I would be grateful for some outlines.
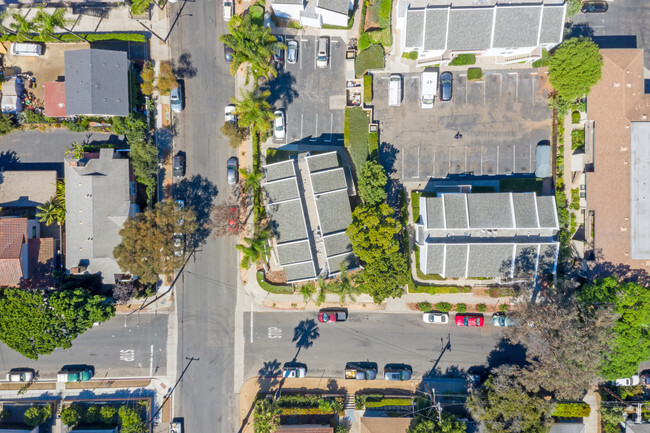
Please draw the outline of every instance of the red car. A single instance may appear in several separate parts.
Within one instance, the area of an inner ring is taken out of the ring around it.
[[[472,315],[460,314],[456,314],[455,319],[455,323],[459,326],[482,327],[484,324],[484,320],[482,316]]]
[[[347,320],[347,313],[344,311],[319,311],[318,318],[319,322],[339,322]]]

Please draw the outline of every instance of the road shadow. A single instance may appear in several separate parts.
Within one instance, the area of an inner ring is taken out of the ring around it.
[[[299,92],[293,87],[296,83],[296,79],[290,72],[278,71],[278,75],[273,80],[267,81],[260,87],[262,91],[270,91],[271,94],[267,100],[271,105],[277,108],[282,108],[286,109],[299,95]]]
[[[397,159],[397,155],[400,150],[390,143],[382,142],[379,146],[378,158],[380,163],[384,168],[388,177],[388,182],[386,186],[387,198],[388,204],[394,208],[398,206],[399,202],[400,191],[402,190],[402,185],[399,179],[395,176],[396,170],[395,166]]]
[[[193,248],[199,247],[210,235],[212,226],[210,216],[214,200],[218,193],[217,187],[210,181],[206,178],[199,175],[195,175],[190,178],[185,178],[176,184],[174,191],[174,197],[185,200],[185,207],[192,206],[196,214],[198,226],[197,231],[188,238],[188,244]]]
[[[193,65],[190,53],[186,52],[180,55],[177,62],[173,65],[173,69],[175,74],[177,78],[186,79],[190,79],[196,77],[197,73],[197,68]]]
[[[270,389],[279,383],[278,378],[281,374],[281,364],[276,358],[272,361],[266,361],[263,365],[258,372],[258,382],[260,386],[260,392],[269,392]]]
[[[292,363],[296,361],[301,350],[310,348],[314,342],[320,335],[317,323],[312,319],[305,320],[302,320],[294,329],[294,335],[292,341],[296,343],[297,351],[292,361]]]
[[[592,38],[594,34],[594,30],[589,23],[574,23],[566,22],[565,25],[565,39],[572,38],[583,37]]]
[[[20,163],[20,160],[17,153],[12,150],[0,152],[0,172],[7,168],[14,166]]]
[[[503,338],[492,352],[488,355],[487,364],[487,369],[491,370],[503,365],[509,364],[521,367],[525,366],[527,364],[526,357],[526,349],[523,345],[511,343],[508,339]]]
[[[633,48],[637,48],[637,40],[635,35],[610,35],[606,36],[595,36],[591,39],[602,49],[610,49]]]

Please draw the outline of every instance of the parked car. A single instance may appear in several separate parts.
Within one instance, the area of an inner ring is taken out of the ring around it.
[[[457,326],[482,327],[484,324],[484,319],[481,315],[461,314],[456,314],[455,318],[455,322]]]
[[[176,113],[182,112],[184,107],[183,100],[183,92],[180,83],[179,86],[171,90],[170,95],[170,102],[171,110]]]
[[[409,365],[401,364],[386,364],[384,368],[384,379],[390,381],[399,381],[410,380],[412,376],[412,369]]]
[[[318,39],[317,63],[317,68],[325,68],[328,66],[329,58],[329,38],[324,36]]]
[[[182,178],[185,174],[185,159],[184,155],[179,152],[174,156],[173,163],[173,173],[174,177],[178,178]]]
[[[440,76],[440,81],[441,95],[440,100],[443,102],[447,102],[451,100],[452,96],[452,92],[453,74],[447,71],[448,72],[443,72]]]
[[[279,139],[284,139],[286,131],[285,130],[285,116],[284,111],[280,110],[276,110],[274,113],[275,117],[273,125],[273,132],[274,138]]]
[[[583,13],[602,13],[607,12],[608,8],[608,3],[605,1],[587,1],[582,4],[581,11]]]
[[[611,384],[617,386],[634,386],[639,385],[641,381],[639,375],[634,375],[628,378],[622,378],[611,381]]]
[[[31,382],[35,378],[35,373],[33,369],[13,369],[6,374],[6,380],[12,382]]]
[[[229,47],[224,44],[224,58],[227,64],[228,64],[232,63],[233,57],[233,49],[230,47]]]
[[[181,257],[184,253],[184,234],[180,233],[174,233],[173,236],[174,255]]]
[[[181,199],[177,200],[176,199],[175,203],[180,211],[181,212],[181,216],[180,217],[177,221],[177,225],[182,226],[184,223],[184,200],[179,200]]]
[[[285,364],[282,370],[282,378],[304,378],[306,374],[307,370],[305,366],[300,364],[286,363]]]
[[[83,369],[65,369],[60,371],[57,375],[57,382],[79,382],[86,381],[90,380],[93,376],[93,372],[92,368],[85,368]]]
[[[492,317],[492,322],[493,326],[500,327],[518,326],[518,321],[515,319],[508,318],[508,317],[501,313],[495,313]]]
[[[236,107],[234,104],[230,104],[225,107],[225,122],[228,123],[232,123],[236,125],[237,123],[237,116],[235,113]]]
[[[426,313],[423,313],[422,319],[426,323],[443,324],[447,324],[449,321],[449,316],[447,313],[435,312],[430,312]]]
[[[183,433],[183,419],[181,418],[175,418],[169,424],[169,433]]]
[[[339,322],[347,320],[347,312],[343,310],[321,310],[318,315],[318,320],[323,323],[330,322]]]
[[[231,0],[224,0],[223,3],[223,17],[224,21],[229,21],[232,17],[234,12],[234,8],[233,4]]]
[[[345,371],[345,379],[366,380],[372,380],[376,379],[377,373],[377,364],[370,362],[350,362],[346,364]]]
[[[284,49],[280,48],[279,48],[274,51],[274,52],[272,56],[274,61],[279,62],[283,61],[284,55]],[[278,42],[283,43],[284,43],[284,37],[280,35],[276,35]]]
[[[646,386],[650,386],[650,370],[644,370],[640,375],[641,383]]]
[[[286,45],[287,47],[287,62],[291,64],[295,64],[297,62],[298,52],[298,43],[297,41],[292,39],[292,40],[287,41]]]
[[[38,57],[42,55],[43,51],[43,47],[41,44],[33,43],[17,43],[15,42],[11,44],[10,53],[15,56],[25,56]]]
[[[235,157],[230,157],[227,162],[227,180],[229,185],[235,185],[238,180],[238,159]]]

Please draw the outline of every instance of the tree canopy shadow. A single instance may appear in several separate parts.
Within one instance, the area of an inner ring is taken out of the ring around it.
[[[267,392],[274,386],[278,384],[278,378],[281,374],[281,364],[276,358],[272,361],[268,361],[264,362],[263,367],[259,369],[258,374],[258,382],[260,385],[260,392]]]
[[[185,52],[180,55],[177,62],[174,66],[174,71],[177,78],[186,79],[184,78],[190,79],[196,77],[197,73],[197,68],[193,65],[190,52]]]
[[[0,173],[5,169],[20,163],[20,159],[16,151],[12,150],[0,152]]]
[[[278,71],[278,75],[273,80],[267,81],[261,86],[261,91],[270,91],[271,95],[267,100],[272,106],[277,106],[277,108],[285,108],[293,102],[295,98],[299,96],[298,91],[293,87],[296,83],[296,79],[290,72]]]
[[[384,168],[388,177],[388,182],[386,186],[387,198],[388,204],[394,207],[398,206],[399,202],[399,196],[402,186],[400,179],[395,176],[396,170],[395,165],[399,151],[392,143],[381,142],[379,149],[379,162]]]
[[[199,247],[209,237],[212,227],[210,216],[214,200],[218,193],[217,187],[210,181],[206,178],[199,175],[195,175],[190,178],[183,178],[175,187],[174,197],[178,199],[184,199],[186,207],[192,206],[196,214],[198,226],[197,230],[193,235],[188,238],[188,244],[195,248]]]
[[[573,23],[567,22],[565,25],[565,39],[568,38],[585,37],[592,38],[594,35],[594,30],[589,23]]]
[[[298,355],[302,349],[307,349],[311,347],[316,339],[320,336],[317,323],[312,319],[308,319],[306,320],[302,320],[294,329],[294,335],[292,341],[296,343],[297,351],[293,361],[297,359]]]
[[[492,352],[488,355],[487,364],[487,368],[491,370],[502,365],[510,364],[522,367],[527,364],[526,357],[526,349],[523,345],[517,344],[513,344],[507,339],[503,338]]]

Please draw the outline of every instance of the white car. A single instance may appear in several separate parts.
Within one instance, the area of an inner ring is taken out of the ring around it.
[[[274,113],[275,117],[273,125],[273,132],[274,138],[279,139],[285,139],[285,113],[281,110],[276,110]]]
[[[434,312],[430,312],[428,313],[423,313],[422,317],[424,322],[427,323],[441,324],[445,324],[449,323],[449,315],[446,313]]]
[[[613,384],[617,386],[634,386],[639,384],[640,383],[640,379],[639,375],[633,375],[632,377],[628,378],[622,378],[612,381]]]
[[[224,0],[223,3],[223,15],[224,21],[228,21],[232,18],[234,11],[234,6],[231,0]]]
[[[237,120],[237,117],[235,113],[236,107],[234,104],[230,104],[225,107],[225,122],[227,123],[231,123],[236,124]]]
[[[6,374],[6,380],[12,382],[31,382],[34,378],[34,372],[27,370],[13,370]]]
[[[282,377],[285,378],[304,378],[306,374],[306,369],[305,367],[297,366],[285,366],[282,371]]]

